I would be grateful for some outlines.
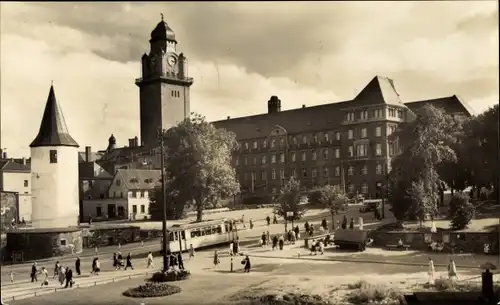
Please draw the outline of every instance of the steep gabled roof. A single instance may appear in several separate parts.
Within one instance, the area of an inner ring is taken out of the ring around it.
[[[286,130],[288,134],[293,134],[322,131],[338,127],[339,122],[343,121],[345,117],[344,109],[381,104],[390,104],[405,107],[402,103],[391,79],[385,77],[375,76],[368,84],[353,100],[332,103],[271,113],[243,117],[212,122],[216,128],[223,128],[235,133],[238,140],[262,138],[267,137],[275,127],[277,125],[281,126]]]
[[[24,164],[20,163],[10,160],[4,160],[0,161],[0,172],[16,172],[29,173],[31,170],[30,164]]]
[[[381,104],[382,103],[394,105],[402,106],[404,105],[401,101],[399,94],[396,90],[394,84],[393,80],[386,77],[375,76],[361,91],[353,100],[353,106],[369,105]]]
[[[128,190],[150,190],[154,188],[159,182],[161,178],[161,170],[154,170],[132,169],[118,169],[115,176],[114,180],[119,177],[125,185]]]
[[[451,96],[426,100],[416,101],[404,103],[410,110],[415,111],[419,108],[425,105],[433,105],[434,107],[441,108],[449,112],[453,113],[460,112],[465,114],[471,116],[475,114],[474,110],[464,101],[460,99],[457,95]]]
[[[30,145],[30,147],[57,146],[63,146],[80,147],[77,143],[69,134],[63,114],[56,100],[53,86],[51,86],[39,131],[37,136]]]

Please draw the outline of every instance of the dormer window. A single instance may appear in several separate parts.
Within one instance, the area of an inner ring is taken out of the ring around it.
[[[138,183],[139,182],[137,178],[131,178],[130,181],[130,183]]]
[[[50,153],[49,159],[50,157],[50,163],[53,164],[57,163],[58,162],[57,155],[57,150],[50,150],[49,155]]]
[[[116,186],[120,186],[121,184],[121,180],[119,179],[118,178],[115,182]]]

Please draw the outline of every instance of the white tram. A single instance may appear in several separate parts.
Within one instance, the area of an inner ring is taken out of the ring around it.
[[[192,245],[193,249],[230,243],[232,241],[237,239],[238,235],[236,228],[232,225],[230,220],[224,219],[217,220],[213,220],[196,223],[174,225],[168,228],[169,238],[169,248],[171,252],[184,251],[188,251]]]

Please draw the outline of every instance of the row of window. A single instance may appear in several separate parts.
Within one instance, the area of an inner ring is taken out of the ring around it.
[[[142,214],[146,213],[145,206],[146,205],[140,205],[140,213]],[[137,205],[132,205],[132,213],[137,214]]]
[[[193,229],[191,231],[191,238],[199,237],[203,236],[219,234],[222,234],[222,228],[219,224],[218,226],[213,226],[201,228]]]
[[[253,180],[257,180],[257,176],[255,172],[245,172],[243,175],[243,181]],[[356,168],[353,166],[347,166],[347,175],[352,176],[356,174]],[[379,175],[383,174],[383,167],[381,164],[377,164],[375,168],[375,174]],[[323,177],[330,177],[330,169],[327,167],[323,167],[322,173]],[[360,168],[360,175],[368,175],[368,166],[365,165]],[[337,165],[334,169],[334,176],[339,177],[341,176],[341,167]],[[310,169],[310,173],[312,178],[318,177],[318,170],[314,168]],[[277,180],[277,170],[272,168],[271,173],[271,180]],[[308,169],[300,169],[301,177],[308,177],[309,173]],[[267,171],[261,171],[260,180],[267,181]],[[285,179],[285,169],[279,169],[279,179]],[[291,169],[290,175],[298,179],[297,169]],[[237,173],[237,178],[239,181],[239,173]]]
[[[306,135],[302,135],[299,139],[295,136],[290,136],[289,141],[291,144],[295,145],[299,144],[300,139],[300,144],[307,144],[323,142],[330,143],[330,133],[326,132],[322,133],[313,134],[311,138]],[[368,138],[368,128],[364,127],[359,129],[349,129],[347,132],[347,139],[352,140],[356,138]],[[270,140],[270,148],[276,148],[279,139],[279,146],[284,148],[286,144],[284,136],[278,139],[274,138]],[[382,128],[378,125],[374,130],[374,137],[382,137]],[[389,125],[386,132],[387,136],[391,135],[396,129],[397,125]],[[335,141],[341,141],[341,132],[335,132],[334,137]],[[252,149],[259,149],[259,141],[256,140],[252,142]],[[242,147],[246,150],[250,150],[250,142],[245,142]],[[268,141],[263,139],[262,144],[262,148],[268,148]]]
[[[176,98],[180,97],[180,91],[176,90],[171,90],[171,96],[174,97],[178,97]]]
[[[147,191],[132,191],[128,193],[129,198],[144,198],[148,195]],[[113,191],[112,194],[111,198],[124,198],[124,192],[119,192]]]
[[[357,190],[355,185],[351,183],[350,183],[346,185],[346,190],[349,194],[353,194],[357,193]],[[369,187],[367,183],[366,182],[362,184],[361,185],[360,190],[360,194],[368,194],[369,192]],[[273,187],[271,191],[272,191],[272,194],[276,194],[279,192],[279,188],[275,187]],[[336,185],[337,187],[341,188],[341,185]]]
[[[387,117],[392,118],[403,118],[403,110],[396,108],[391,107],[382,109],[363,110],[356,112],[352,111],[347,113],[346,118],[347,121],[366,120],[370,118],[383,118]]]
[[[348,157],[369,157],[369,144],[357,144],[359,145],[351,146],[353,145],[347,147]],[[290,152],[290,162],[298,162],[297,154],[300,154],[300,161],[304,162],[308,160],[308,151],[303,151],[299,153],[295,152]],[[272,164],[281,163],[285,163],[285,154],[283,153],[271,155],[270,162]],[[376,143],[374,149],[374,156],[382,156],[383,152],[381,143]],[[329,160],[329,149],[326,148],[321,150],[322,160]],[[335,159],[341,159],[340,148],[334,148],[333,151],[333,155]],[[310,159],[315,162],[318,158],[317,151],[310,151]],[[262,155],[260,158],[260,164],[265,166],[268,162],[268,159],[266,155]],[[392,155],[396,152],[394,144],[391,143],[389,146],[389,155]],[[235,156],[234,163],[235,167],[240,165],[239,159],[241,158],[239,156]],[[243,156],[243,165],[245,166],[249,165],[248,160],[248,156]],[[258,165],[258,157],[254,156],[252,160],[252,165]]]

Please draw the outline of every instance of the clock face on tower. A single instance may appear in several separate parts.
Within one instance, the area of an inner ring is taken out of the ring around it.
[[[169,57],[168,57],[167,61],[168,63],[171,67],[175,65],[177,60],[176,59],[175,57],[171,56]]]

